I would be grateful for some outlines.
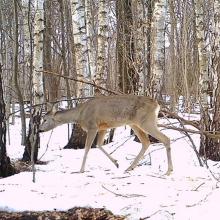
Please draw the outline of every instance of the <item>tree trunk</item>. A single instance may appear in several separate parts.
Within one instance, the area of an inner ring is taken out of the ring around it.
[[[200,122],[201,130],[210,130],[211,119],[209,113],[209,109],[210,105],[209,100],[209,92],[208,90],[209,86],[208,65],[207,49],[206,44],[205,33],[204,14],[205,14],[203,9],[204,9],[203,1],[201,0],[195,0],[196,20],[197,39],[198,45],[199,61],[200,79],[200,96],[201,114],[201,118]],[[199,154],[206,157],[206,146],[209,146],[210,140],[206,136],[202,135],[201,134],[200,147]]]
[[[73,28],[74,40],[76,57],[77,77],[78,79],[82,79],[86,78],[90,75],[89,74],[86,55],[87,53],[87,40],[86,36],[85,17],[85,9],[84,4],[82,0],[71,0],[71,6],[72,16]],[[88,90],[86,86],[85,85],[81,83],[77,83],[77,89],[78,93],[77,95],[78,97],[82,97],[86,94]]]
[[[98,18],[98,22],[99,20],[98,27],[98,41],[97,60],[96,75],[95,73],[94,79],[96,84],[103,87],[106,87],[107,73],[106,61],[107,43],[107,27],[108,29],[107,22],[107,7],[106,0],[101,0],[99,1]],[[99,94],[103,94],[103,91],[97,90],[99,89],[95,88],[95,95]]]
[[[152,93],[151,91],[153,97],[157,97],[161,94],[162,84],[162,79],[164,74],[165,66],[165,18],[166,0],[157,0],[159,1],[155,2],[153,13],[152,25],[152,29],[153,33],[151,36],[152,37],[151,41],[152,45],[151,49],[153,54],[151,67],[153,68],[152,73],[151,85]]]
[[[202,91],[202,98],[201,100],[202,104],[201,125],[204,130],[208,130],[214,133],[220,130],[220,60],[219,62],[220,56],[219,49],[220,35],[219,31],[220,19],[220,4],[218,1],[214,1],[213,8],[214,9],[212,21],[212,37],[211,41],[212,45],[212,61],[211,72],[210,77],[207,73],[202,75],[202,84],[203,82]],[[206,159],[210,159],[214,161],[220,161],[220,143],[218,139],[212,139],[206,136],[201,135],[200,151],[200,155],[204,156]],[[202,60],[206,60],[203,53]],[[205,66],[201,66],[203,71],[205,70]],[[197,7],[197,15],[199,14],[198,9],[199,4]],[[199,48],[200,55],[202,48]],[[212,113],[210,113],[210,109],[212,109]],[[213,114],[213,117],[209,116]],[[204,62],[201,63],[204,65]],[[200,11],[200,15],[202,14]],[[197,19],[201,22],[201,20]],[[204,54],[204,47],[203,52]]]
[[[17,7],[18,5],[17,0],[14,0],[14,16],[15,24],[14,43],[14,76],[13,74],[14,83],[17,94],[20,110],[21,121],[22,127],[22,139],[21,144],[24,145],[25,145],[26,137],[26,122],[25,115],[23,98],[20,87],[18,81],[18,74],[19,70],[18,65],[18,51],[19,47],[18,40],[19,35],[18,32],[18,14]]]
[[[117,29],[117,42],[116,42],[118,74],[119,78],[119,86],[120,90],[124,93],[136,93],[134,92],[138,90],[138,85],[139,77],[137,73],[135,71],[133,63],[134,61],[134,52],[135,54],[134,46],[134,42],[132,30],[133,19],[132,15],[131,0],[119,0],[117,1],[116,2],[116,7]]]
[[[94,35],[93,31],[95,27],[94,26],[94,21],[92,15],[93,1],[89,0],[85,0],[85,8],[86,26],[87,46],[88,50],[87,51],[88,62],[89,70],[89,77],[92,78],[94,77],[95,73],[95,59],[96,53],[94,43]],[[92,95],[92,90],[91,92],[90,90],[91,94],[89,95]]]
[[[11,164],[10,159],[7,155],[6,148],[6,125],[5,108],[5,104],[3,96],[2,79],[2,71],[1,62],[0,64],[0,177],[6,177],[15,174],[15,170]]]
[[[71,0],[72,22],[73,27],[74,43],[74,50],[72,50],[75,61],[74,65],[77,67],[76,72],[77,79],[82,79],[86,78],[91,77],[90,72],[91,69],[89,69],[88,64],[89,57],[88,56],[89,53],[87,47],[88,46],[87,42],[86,33],[85,6],[83,1],[81,0]],[[73,125],[72,130],[71,136],[67,144],[64,148],[72,148],[76,149],[79,148],[84,148],[86,139],[86,133],[82,130],[80,126],[76,125]],[[80,97],[91,94],[92,93],[90,87],[85,85],[81,83],[77,83],[77,87],[76,92],[77,90],[77,96]],[[88,4],[88,2],[85,3]]]
[[[41,115],[41,108],[40,103],[41,105],[44,101],[43,75],[42,71],[43,69],[43,42],[44,20],[44,10],[43,8],[44,0],[35,0],[35,8],[36,12],[35,16],[34,35],[34,43],[33,66],[33,104],[38,106],[34,108],[30,119],[28,135],[22,160],[35,162],[37,161],[38,149],[40,146],[39,128]]]
[[[68,143],[67,144],[64,148],[65,149],[83,149],[85,148],[85,144],[87,133],[81,128],[79,124],[74,124],[73,127],[71,136]],[[97,135],[92,145],[92,148],[96,147],[96,143]]]
[[[63,0],[59,0],[60,8],[61,27],[61,36],[62,46],[61,53],[63,64],[63,68],[64,76],[69,76],[68,70],[67,67],[67,61],[66,50],[65,33],[65,28],[64,11],[64,5]],[[71,98],[70,87],[68,79],[65,79],[66,87],[67,94],[66,95],[68,100],[72,99]],[[72,102],[70,101],[68,101],[68,106],[71,107],[72,107]]]
[[[177,57],[175,42],[176,35],[175,34],[175,29],[177,24],[176,22],[175,7],[174,0],[169,0],[169,10],[171,22],[170,32],[170,60],[169,58],[170,66],[170,72],[169,70],[171,77],[170,75],[171,80],[170,85],[171,89],[171,102],[170,107],[171,111],[175,111],[176,107],[178,94],[177,85],[177,72],[176,74],[177,68],[177,64],[175,61],[175,57]]]
[[[152,28],[153,10],[153,0],[149,0],[147,4],[147,19],[146,24],[147,22],[146,33],[146,62],[147,60],[146,69],[146,76],[145,89],[144,87],[145,94],[149,96],[152,95],[151,86],[152,70],[151,65],[152,55],[152,51],[151,47],[152,47],[151,41],[152,35]]]
[[[51,44],[52,40],[51,31],[52,27],[51,20],[53,15],[52,14],[52,3],[50,0],[46,0],[45,3],[45,22],[44,41],[44,48],[45,48],[43,52],[44,58],[44,70],[46,71],[53,72],[52,63],[52,55]],[[44,76],[45,86],[45,99],[48,95],[48,97],[47,101],[52,102],[56,101],[57,99],[58,94],[57,89],[57,77],[48,74]]]

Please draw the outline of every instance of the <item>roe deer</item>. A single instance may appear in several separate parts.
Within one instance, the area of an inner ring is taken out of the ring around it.
[[[85,145],[85,150],[80,172],[84,172],[87,155],[98,131],[97,145],[106,156],[118,167],[117,161],[110,156],[102,147],[105,135],[108,129],[118,127],[124,125],[129,125],[138,137],[142,144],[142,148],[132,164],[128,167],[126,171],[129,171],[135,168],[149,146],[150,142],[147,134],[149,134],[157,139],[165,145],[167,154],[168,166],[167,175],[169,175],[173,169],[171,156],[170,139],[160,131],[157,126],[157,120],[160,107],[156,101],[148,97],[131,95],[115,95],[111,96],[106,96],[96,97],[84,103],[80,104],[76,107],[68,110],[57,111],[53,105],[50,111],[46,113],[40,126],[39,130],[42,132],[47,131],[65,123],[76,122],[87,132],[87,137]]]

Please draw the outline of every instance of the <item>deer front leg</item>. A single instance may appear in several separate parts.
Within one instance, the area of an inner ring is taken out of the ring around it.
[[[85,146],[85,150],[83,158],[83,160],[80,171],[81,173],[84,172],[85,168],[85,165],[88,153],[94,140],[97,133],[97,129],[90,129],[89,131],[88,129],[87,136]]]
[[[117,161],[118,160],[114,160],[116,159],[112,158],[110,154],[108,154],[102,146],[103,145],[105,134],[108,132],[105,130],[100,131],[98,132],[98,136],[97,145],[102,152],[112,161],[117,168],[119,167],[119,165]]]

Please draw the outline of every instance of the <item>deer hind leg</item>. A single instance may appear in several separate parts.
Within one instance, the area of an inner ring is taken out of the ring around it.
[[[164,144],[166,148],[167,155],[168,167],[168,171],[167,169],[166,175],[170,175],[170,174],[173,170],[172,160],[171,156],[170,139],[159,130],[156,124],[149,123],[151,124],[146,123],[142,123],[142,124],[141,128]]]
[[[150,143],[149,139],[148,134],[147,134],[139,128],[136,126],[131,126],[132,130],[133,129],[135,133],[138,137],[142,144],[142,146],[141,150],[137,156],[136,157],[132,164],[126,169],[126,172],[134,169],[137,165],[139,161],[143,158],[144,154],[148,148],[150,144]]]
[[[89,131],[88,129],[87,136],[85,146],[84,156],[83,157],[83,161],[81,167],[80,172],[84,172],[85,168],[85,165],[88,153],[94,140],[97,133],[97,129],[90,129]]]
[[[117,164],[117,160],[116,160],[113,158],[112,158],[110,154],[108,154],[102,146],[103,144],[105,135],[107,132],[106,130],[102,130],[98,132],[98,134],[97,145],[102,152],[112,161],[117,168],[119,167],[118,162]]]

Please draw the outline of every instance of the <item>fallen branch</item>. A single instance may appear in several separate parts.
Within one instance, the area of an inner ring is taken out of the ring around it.
[[[116,193],[110,190],[103,185],[102,184],[102,188],[113,194],[117,196],[128,198],[141,197],[146,197],[146,196],[138,194],[122,194]]]
[[[200,184],[195,188],[190,191],[198,191],[199,188],[205,184],[205,182],[204,182]]]
[[[205,135],[209,137],[209,138],[216,139],[220,139],[220,132],[215,132],[215,134],[211,134],[213,133],[210,131],[193,130],[191,129],[181,128],[173,126],[166,125],[162,124],[158,124],[158,127],[162,127],[164,128],[171,129],[182,132],[187,132],[196,134]]]
[[[199,126],[199,122],[194,120],[194,121],[187,120],[180,116],[176,113],[168,111],[168,110],[163,109],[162,108],[160,112],[171,117],[172,118],[178,119],[177,120],[182,122],[186,125],[190,125],[194,127],[199,130],[200,130]]]

